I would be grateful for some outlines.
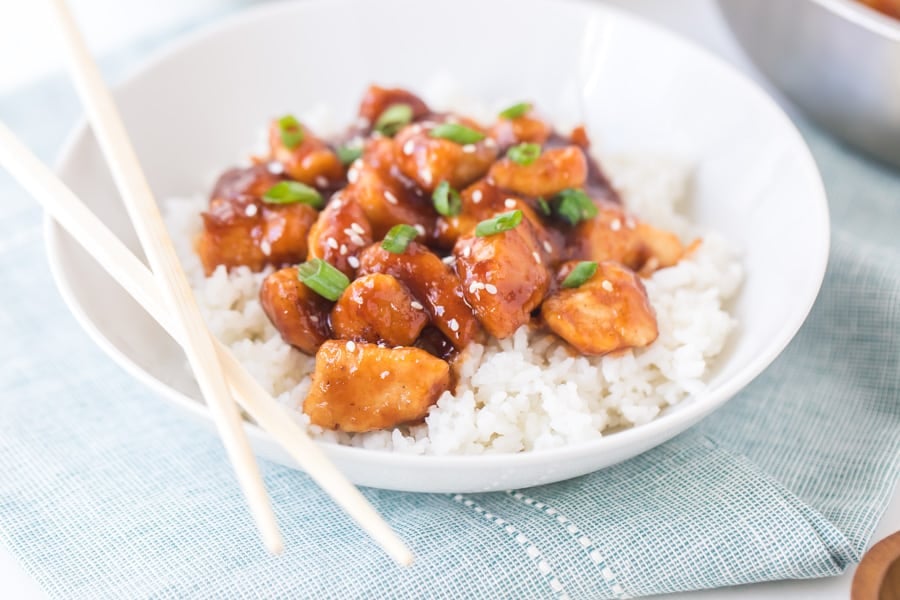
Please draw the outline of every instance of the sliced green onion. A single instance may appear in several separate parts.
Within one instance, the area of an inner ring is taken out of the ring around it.
[[[557,207],[557,214],[572,225],[577,225],[580,221],[589,219],[594,217],[598,214],[598,210],[592,199],[582,190],[578,189],[570,188],[559,193],[557,197],[559,200]]]
[[[455,123],[443,123],[435,127],[428,133],[431,138],[446,139],[459,144],[474,144],[484,139],[487,136],[483,133],[468,127]]]
[[[573,269],[562,282],[562,287],[567,288],[575,288],[579,287],[591,278],[596,272],[598,268],[598,263],[591,261],[580,261]]]
[[[499,113],[499,117],[506,119],[514,119],[523,116],[532,108],[532,104],[528,102],[523,102],[512,105]]]
[[[382,242],[382,248],[392,253],[399,254],[405,252],[410,242],[416,238],[419,233],[414,226],[404,224],[399,224],[394,226],[390,229]]]
[[[302,183],[294,181],[282,181],[269,188],[264,194],[262,198],[264,202],[271,204],[285,204],[302,203],[310,205],[314,208],[321,208],[324,204],[321,194],[315,189]]]
[[[455,216],[461,213],[462,207],[461,197],[457,191],[453,189],[447,181],[442,181],[435,190],[432,196],[435,209],[438,213],[444,216]]]
[[[476,236],[483,237],[500,233],[513,229],[521,223],[523,216],[522,210],[515,210],[503,213],[493,218],[479,222],[475,230]]]
[[[337,148],[336,153],[342,164],[346,166],[350,164],[362,156],[363,151],[363,147],[361,144],[353,145],[344,145]]]
[[[346,275],[320,258],[314,258],[298,266],[298,278],[302,283],[321,296],[331,301],[337,301],[345,289],[349,286],[350,282]]]
[[[288,114],[278,119],[278,124],[282,143],[289,149],[294,149],[304,140],[304,132],[302,127],[296,118],[292,115]]]
[[[413,112],[412,108],[409,104],[399,103],[390,106],[383,111],[374,124],[374,129],[386,136],[392,137],[404,126],[412,122]]]
[[[507,157],[514,162],[523,166],[528,166],[537,160],[541,153],[541,146],[536,143],[522,143],[510,148],[507,153]]]
[[[548,202],[542,197],[538,197],[536,201],[539,209],[542,214],[546,216],[551,216],[551,208]]]

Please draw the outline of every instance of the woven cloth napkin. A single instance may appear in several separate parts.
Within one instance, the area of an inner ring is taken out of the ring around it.
[[[772,580],[834,576],[859,559],[900,474],[900,194],[900,175],[842,148],[808,125],[801,124],[827,181],[834,226],[832,256],[822,292],[805,326],[780,358],[742,393],[698,426],[670,442],[619,466],[566,482],[527,490],[477,495],[428,495],[364,490],[365,495],[410,544],[418,559],[412,569],[397,568],[300,472],[263,462],[263,472],[289,546],[277,559],[264,554],[219,441],[128,377],[90,342],[64,307],[51,280],[43,248],[39,209],[1,172],[0,178],[0,540],[51,597],[71,599],[122,598],[360,597],[617,598]],[[53,157],[62,134],[78,114],[78,102],[60,78],[0,100],[0,114],[47,160]]]

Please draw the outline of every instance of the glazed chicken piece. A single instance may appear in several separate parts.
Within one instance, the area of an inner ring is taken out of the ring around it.
[[[408,224],[421,227],[426,231],[432,230],[436,216],[430,199],[392,175],[393,157],[392,141],[388,138],[374,140],[368,144],[363,158],[354,162],[348,172],[349,184],[343,193],[346,197],[355,201],[362,209],[371,227],[375,239],[381,239],[392,226],[399,224]]]
[[[412,117],[414,121],[423,118],[431,112],[427,105],[417,96],[410,92],[399,88],[388,89],[372,84],[367,90],[361,102],[358,113],[360,117],[365,120],[367,129],[376,123],[379,117],[387,108],[397,104],[407,104],[412,110]]]
[[[443,181],[447,181],[452,187],[459,189],[483,176],[497,157],[498,150],[496,142],[490,136],[474,143],[462,144],[447,139],[430,137],[430,133],[435,126],[425,127],[421,124],[415,124],[402,129],[394,138],[395,158],[399,170],[429,194]],[[477,131],[482,131],[477,124],[467,119],[458,119],[458,123]]]
[[[563,288],[546,298],[541,308],[541,315],[549,328],[584,355],[599,355],[634,347],[644,347],[656,340],[658,333],[656,317],[640,278],[628,268],[614,261],[606,261],[598,264],[597,272],[587,281],[576,288]],[[560,271],[560,280],[571,270],[572,264],[568,264]]]
[[[308,128],[297,122],[285,123],[286,117],[272,121],[269,130],[269,144],[271,157],[283,166],[284,172],[293,179],[308,185],[323,189],[332,188],[344,181],[344,167],[337,155],[325,142],[315,136]]]
[[[639,221],[617,206],[602,202],[598,207],[598,216],[577,225],[570,234],[567,254],[569,259],[600,261],[613,260],[621,263],[645,276],[652,274],[655,270],[675,265],[685,255],[685,249],[678,237],[673,233],[661,230]]]
[[[424,310],[424,306],[413,297],[406,286],[390,275],[374,273],[355,279],[344,291],[331,311],[331,324],[335,335],[341,339],[375,343],[384,343],[390,346],[412,346],[428,322],[428,317]]]
[[[536,160],[528,165],[521,165],[508,158],[504,158],[496,162],[489,171],[488,180],[498,187],[534,197],[549,197],[558,193],[565,189],[582,187],[586,181],[588,169],[587,161],[582,150],[576,146],[544,150]]]
[[[244,265],[257,272],[269,264],[279,266],[302,261],[307,253],[307,233],[319,214],[311,206],[302,203],[286,204],[268,204],[255,194],[261,190],[264,194],[271,186],[271,176],[264,168],[254,167],[241,173],[232,170],[223,175],[214,190],[227,196],[211,198],[207,212],[202,213],[204,227],[196,242],[196,248],[207,276],[222,264],[229,269]],[[238,193],[243,188],[247,193]]]
[[[358,254],[374,240],[372,228],[362,208],[353,200],[345,197],[342,191],[333,196],[310,230],[308,238],[309,258],[321,258],[351,278],[359,264]]]
[[[432,322],[457,349],[461,349],[473,340],[479,329],[478,321],[463,298],[462,286],[458,278],[440,258],[424,246],[412,241],[403,253],[392,253],[377,244],[370,246],[360,257],[361,265],[358,274],[381,273],[388,274],[401,281],[424,306]]]
[[[460,193],[461,203],[461,213],[453,216],[437,216],[433,234],[433,243],[442,248],[452,248],[460,237],[471,234],[480,221],[491,218],[496,214],[517,209],[522,211],[524,218],[532,225],[531,230],[539,242],[542,254],[548,265],[556,264],[561,256],[565,243],[564,236],[555,229],[546,226],[535,207],[537,203],[527,201],[488,183],[484,178],[472,184]]]
[[[328,319],[331,303],[310,289],[298,279],[297,267],[289,267],[274,272],[265,278],[260,289],[260,302],[265,313],[287,343],[310,355],[315,354],[321,344],[331,337]]]
[[[377,345],[333,340],[324,343],[316,355],[316,363],[310,391],[303,404],[303,410],[309,417],[311,423],[326,429],[337,429],[347,432],[362,432],[392,428],[398,425],[421,420],[425,417],[430,406],[450,387],[449,364],[416,347],[386,348]]]
[[[257,164],[249,167],[240,167],[232,168],[224,172],[217,180],[210,195],[210,200],[218,199],[231,200],[240,199],[244,196],[250,196],[256,198],[262,197],[268,190],[278,183],[284,180],[284,175],[272,172],[270,164]]]
[[[515,228],[497,234],[481,237],[471,235],[460,238],[453,250],[466,301],[471,305],[482,325],[488,333],[500,339],[508,337],[529,320],[531,311],[538,307],[549,289],[551,277],[542,254],[542,250],[529,221],[524,220]]]
[[[512,119],[499,119],[490,130],[490,134],[502,149],[521,143],[536,143],[542,145],[548,140],[552,132],[551,126],[546,122],[526,112],[526,114]]]

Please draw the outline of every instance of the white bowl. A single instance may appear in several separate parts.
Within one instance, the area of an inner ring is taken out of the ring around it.
[[[747,279],[732,309],[740,327],[708,380],[708,390],[668,410],[653,422],[580,445],[531,453],[479,456],[414,456],[323,443],[326,452],[355,483],[381,488],[428,492],[472,492],[527,487],[574,477],[623,461],[670,439],[718,408],[771,363],[801,326],[819,290],[827,261],[829,229],[826,198],[817,169],[801,137],[780,109],[757,87],[720,60],[649,24],[597,4],[535,0],[417,2],[410,0],[312,1],[258,7],[184,39],[147,62],[114,92],[157,198],[206,190],[212,174],[241,159],[256,142],[259,129],[273,115],[306,109],[325,100],[349,120],[364,86],[372,81],[421,89],[438,71],[450,75],[473,97],[491,100],[529,98],[554,117],[577,122],[581,85],[585,112],[601,151],[676,154],[697,164],[691,218],[730,237],[742,250]],[[131,374],[203,424],[211,421],[177,346],[57,225],[47,220],[47,245],[54,276],[69,306],[96,342]],[[132,249],[140,250],[94,139],[82,126],[74,132],[58,163],[61,176]],[[257,454],[293,467],[291,460],[262,430],[246,425]]]

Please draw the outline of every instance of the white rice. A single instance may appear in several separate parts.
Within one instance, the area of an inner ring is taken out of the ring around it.
[[[689,194],[690,171],[685,165],[659,158],[607,158],[603,162],[628,209],[651,224],[677,232],[687,242],[702,234],[702,245],[676,266],[658,271],[644,281],[659,324],[659,337],[651,346],[612,357],[572,357],[557,337],[522,327],[509,339],[468,347],[459,361],[460,382],[455,392],[445,392],[431,409],[424,424],[356,435],[327,431],[309,424],[300,407],[309,388],[315,360],[284,343],[265,315],[257,298],[261,281],[270,271],[255,274],[242,267],[229,274],[222,266],[206,279],[191,242],[202,227],[199,213],[206,208],[204,197],[170,199],[165,205],[166,219],[209,326],[258,380],[305,425],[314,437],[372,449],[431,454],[472,454],[540,450],[597,439],[611,431],[647,423],[663,410],[704,389],[704,378],[736,324],[724,306],[739,288],[743,272],[736,251],[717,233],[696,231],[683,215]]]

